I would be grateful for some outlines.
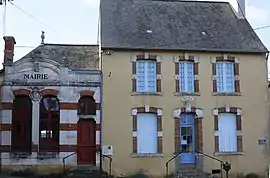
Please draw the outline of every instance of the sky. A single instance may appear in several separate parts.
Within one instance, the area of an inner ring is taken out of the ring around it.
[[[4,29],[3,20],[4,6],[0,6],[0,36],[14,36],[16,40],[15,53],[14,59],[18,60],[36,47],[41,43],[41,31],[45,31],[45,43],[66,44],[97,44],[98,28],[99,0],[48,0],[44,1],[40,0],[12,0],[13,5],[7,2],[6,11],[6,24]],[[255,28],[270,25],[270,0],[246,0],[246,10],[247,18],[254,29]],[[267,37],[267,34],[270,34],[270,28],[255,31],[263,42],[270,50],[270,37]],[[3,53],[4,41],[0,38],[0,62],[3,63]],[[237,0],[215,0],[218,1],[228,1],[237,10]]]

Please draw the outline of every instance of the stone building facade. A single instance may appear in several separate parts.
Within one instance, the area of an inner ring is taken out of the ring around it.
[[[13,60],[13,56],[15,41],[14,37],[5,37],[4,79],[1,89],[1,102],[2,106],[1,115],[1,163],[2,167],[23,166],[62,166],[62,159],[67,156],[75,152],[78,152],[67,159],[66,163],[70,165],[84,164],[99,164],[99,157],[97,151],[100,145],[100,128],[101,120],[100,116],[101,72],[97,70],[98,62],[98,47],[94,45],[93,46],[79,45],[64,45],[42,44],[21,59],[15,62]]]

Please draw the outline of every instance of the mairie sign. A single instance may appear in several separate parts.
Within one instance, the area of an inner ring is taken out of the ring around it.
[[[49,79],[49,75],[47,74],[24,74],[23,78],[26,79],[46,79],[44,80]]]

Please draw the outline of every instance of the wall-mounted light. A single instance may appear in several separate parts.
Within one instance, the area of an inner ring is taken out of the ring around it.
[[[111,71],[108,75],[108,77],[111,77],[111,73],[112,75]]]

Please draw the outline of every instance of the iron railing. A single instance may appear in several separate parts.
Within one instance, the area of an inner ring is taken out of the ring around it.
[[[223,170],[224,161],[221,160],[217,158],[210,155],[204,153],[200,151],[195,150],[195,153],[198,154],[203,155],[201,156],[206,157],[216,161],[220,163],[220,170],[221,168],[220,173],[220,177],[223,178],[222,170]]]
[[[66,164],[66,159],[67,159],[72,156],[78,153],[76,152],[78,151],[74,152],[62,158],[62,160],[63,166],[62,164],[63,168],[63,173],[66,173],[66,166],[65,162]]]
[[[109,159],[109,175],[112,175],[112,158],[110,156],[102,154],[101,151],[97,151],[97,153],[101,155],[102,158],[106,158]]]
[[[109,156],[102,154],[102,151],[99,150],[95,152],[97,153],[102,157],[100,158],[105,158],[109,159],[109,175],[112,175],[112,158]],[[74,152],[64,157],[63,157],[62,161],[63,165],[63,172],[66,173],[66,159],[67,159],[72,156],[78,153],[76,152],[78,151]],[[101,164],[100,166],[102,172],[103,171],[102,166]],[[102,160],[100,160],[100,163],[102,164]]]
[[[177,152],[179,153],[174,154],[174,156],[167,161],[165,165],[166,167],[166,178],[168,177],[169,173],[168,174],[169,170],[169,163],[178,157],[182,152]]]

